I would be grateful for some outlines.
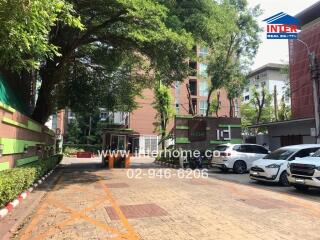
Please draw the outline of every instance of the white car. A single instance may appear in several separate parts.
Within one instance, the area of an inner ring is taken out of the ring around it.
[[[242,174],[248,171],[252,165],[252,162],[267,155],[269,151],[262,146],[254,144],[226,144],[222,145],[218,145],[215,150],[220,152],[219,157],[214,153],[211,163],[212,167],[217,167],[223,171],[227,171],[232,168],[234,172],[238,174]]]
[[[285,186],[289,185],[287,174],[287,168],[288,162],[295,160],[295,158],[300,158],[308,156],[313,153],[320,149],[320,144],[303,144],[301,145],[295,145],[283,147],[276,150],[266,156],[265,157],[254,162],[250,170],[250,178],[258,181],[273,182],[280,183]]]
[[[290,185],[292,185],[298,190],[304,191],[309,189],[309,187],[315,187],[320,188],[320,150],[318,150],[318,151],[311,155],[312,156],[302,158],[298,158],[289,163],[287,167],[288,178]]]

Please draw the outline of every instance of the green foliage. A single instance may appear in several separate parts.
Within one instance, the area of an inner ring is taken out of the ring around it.
[[[278,115],[278,119],[281,121],[290,120],[291,118],[291,107],[286,104],[285,100],[285,96],[284,95],[281,99],[280,108],[279,106]]]
[[[68,125],[68,130],[65,137],[65,141],[68,142],[75,143],[79,143],[79,141],[81,133],[81,129],[77,120],[72,120]]]
[[[76,155],[78,151],[79,152],[84,152],[84,149],[83,149],[79,147],[64,146],[63,151],[63,155],[66,156],[70,157]]]
[[[20,194],[33,184],[34,182],[56,166],[62,159],[62,155],[56,155],[47,159],[35,162],[22,167],[5,170],[0,172],[0,208],[4,206],[8,203],[16,198]]]
[[[224,6],[229,9],[227,16],[233,20],[227,28],[231,28],[233,31],[227,31],[223,37],[213,44],[208,58],[209,62],[208,69],[208,73],[211,80],[207,102],[210,110],[210,100],[212,92],[222,87],[226,87],[228,91],[228,97],[231,98],[238,97],[244,80],[244,76],[249,66],[252,59],[256,54],[260,43],[259,34],[261,30],[256,19],[261,13],[259,6],[249,10],[246,0],[237,1],[230,0],[222,2]],[[240,86],[235,89],[234,86]]]
[[[154,109],[157,111],[156,120],[158,121],[154,123],[154,124],[156,128],[156,131],[160,133],[163,141],[166,136],[167,125],[170,119],[174,116],[173,99],[171,92],[171,88],[167,87],[160,82],[159,83],[155,88],[154,91],[155,97],[155,101],[153,104]]]
[[[63,154],[69,156],[74,155],[78,152],[87,152],[98,153],[98,151],[101,151],[101,145],[99,144],[94,145],[88,144],[64,144],[63,147]]]
[[[218,100],[218,96],[217,95],[213,97],[211,101],[210,108],[209,112],[211,113],[209,114],[216,113],[216,116],[218,112],[221,108],[220,100]]]
[[[255,124],[267,122],[271,122],[274,118],[273,110],[273,106],[271,105],[272,95],[265,89],[264,89],[260,92],[256,90],[258,89],[253,88],[251,93],[252,97],[249,103],[243,103],[240,108],[241,113],[241,117],[242,127],[243,131],[248,134],[254,132],[253,130],[248,128],[248,126]],[[265,132],[266,128],[260,128],[259,127],[258,132]]]
[[[0,1],[0,40],[0,65],[9,69],[17,71],[24,69],[29,69],[38,68],[43,60],[60,55],[59,47],[49,42],[48,37],[52,27],[53,27],[59,22],[79,29],[83,29],[79,19],[77,18],[71,4],[64,0],[11,0],[9,1]]]

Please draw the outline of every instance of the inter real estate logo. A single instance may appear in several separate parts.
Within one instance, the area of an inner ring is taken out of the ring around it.
[[[267,28],[266,26],[267,34],[267,39],[297,39],[297,35],[299,30],[300,21],[297,19],[283,12],[281,12],[268,18],[262,21],[267,22]]]

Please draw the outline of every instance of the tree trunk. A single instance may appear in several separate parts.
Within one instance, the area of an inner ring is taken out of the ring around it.
[[[233,99],[229,98],[229,116],[230,118],[234,117],[233,111],[234,113],[233,103]]]
[[[217,105],[215,111],[216,116],[218,119],[219,115],[218,112],[220,108],[220,91],[218,91],[217,94]]]
[[[275,120],[278,121],[278,107],[277,92],[277,87],[278,86],[274,85],[274,110]]]
[[[211,96],[213,92],[213,89],[209,89],[209,91],[207,99],[207,104],[206,117],[210,116],[209,115],[211,104]]]
[[[42,81],[42,84],[39,93],[35,109],[32,116],[34,120],[38,121],[40,123],[44,124],[52,113],[53,113],[53,100],[52,98],[53,94],[54,84],[48,79]]]
[[[195,115],[195,111],[193,107],[191,96],[190,85],[188,84],[186,84],[187,91],[188,95],[187,94],[189,105],[189,114],[191,111],[191,115],[193,116]]]
[[[166,124],[165,117],[163,113],[161,113],[161,143],[162,149],[165,149],[165,140],[164,140],[166,136]]]

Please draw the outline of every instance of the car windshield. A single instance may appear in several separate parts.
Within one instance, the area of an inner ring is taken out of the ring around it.
[[[264,157],[264,159],[279,160],[285,160],[292,155],[295,151],[287,149],[280,149],[276,150],[269,154]]]
[[[229,146],[225,145],[220,145],[216,147],[215,150],[220,151],[226,151],[227,150]]]
[[[310,156],[313,157],[320,157],[320,149],[318,150],[312,155]]]

